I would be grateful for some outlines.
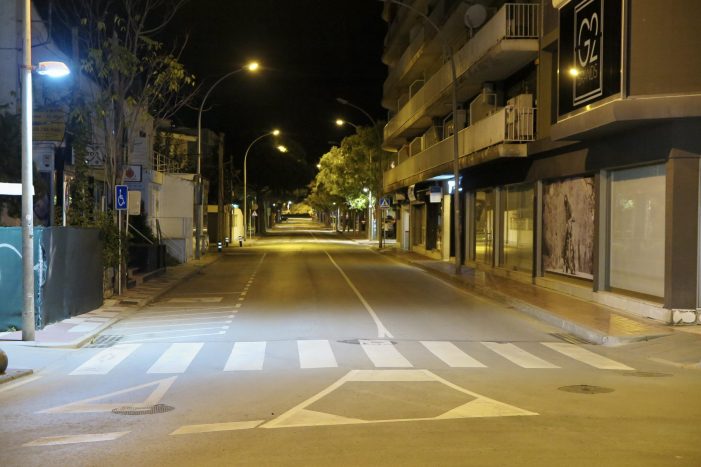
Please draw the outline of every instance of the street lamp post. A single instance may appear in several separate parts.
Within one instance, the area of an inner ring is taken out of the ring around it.
[[[195,243],[196,249],[194,258],[199,259],[201,254],[202,217],[203,189],[201,170],[201,166],[202,152],[201,148],[202,134],[202,115],[205,103],[212,91],[224,80],[242,71],[246,70],[252,72],[259,70],[259,64],[256,62],[251,62],[246,65],[238,69],[232,71],[220,77],[208,90],[203,98],[198,112],[197,133],[197,180],[195,201],[196,229],[196,238]]]
[[[382,2],[388,2],[409,9],[423,19],[437,32],[437,36],[442,42],[443,47],[450,60],[451,68],[452,90],[453,140],[453,172],[455,184],[453,200],[455,249],[455,270],[456,274],[461,274],[461,238],[462,226],[460,220],[460,191],[459,168],[459,153],[458,134],[461,128],[457,113],[457,95],[458,85],[455,61],[451,46],[447,41],[439,27],[425,14],[416,8],[399,0],[378,0]]]
[[[280,131],[276,129],[266,133],[258,137],[251,142],[247,148],[244,156],[243,167],[244,180],[243,195],[243,210],[244,232],[244,237],[248,239],[248,230],[249,226],[247,214],[247,158],[250,150],[254,145],[258,141],[268,136],[278,136],[280,133]],[[286,151],[286,147],[284,150],[279,148],[277,149],[282,152]]]
[[[34,280],[33,215],[33,187],[32,114],[33,101],[32,94],[32,73],[34,69],[32,65],[31,42],[31,0],[24,0],[23,37],[23,61],[21,67],[22,82],[21,87],[22,96],[21,103],[21,164],[22,206],[21,211],[23,286],[22,337],[22,341],[35,340]],[[69,71],[66,65],[61,62],[42,62],[37,68],[38,73],[52,77],[59,77],[67,75]]]

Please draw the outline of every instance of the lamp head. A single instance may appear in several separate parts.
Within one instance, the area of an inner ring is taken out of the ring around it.
[[[280,130],[278,129],[274,129],[272,132],[273,135],[275,136],[279,136],[280,134]]]
[[[339,127],[344,125],[345,123],[345,121],[341,119],[336,119],[336,121],[335,122],[338,127],[339,125]]]
[[[348,101],[340,97],[337,97],[336,99],[339,103],[344,105],[348,105],[349,103]]]
[[[282,145],[278,145],[277,148],[278,151],[282,153],[286,153],[288,152],[288,148],[286,146]]]
[[[260,67],[259,63],[255,61],[252,61],[250,62],[244,66],[244,68],[251,72],[256,72],[259,68]]]
[[[573,77],[577,77],[579,74],[579,70],[575,67],[571,67],[568,71],[569,75]]]
[[[58,78],[66,76],[70,74],[70,70],[65,63],[58,61],[48,61],[44,62],[40,62],[36,68],[37,74],[48,76],[54,78]]]

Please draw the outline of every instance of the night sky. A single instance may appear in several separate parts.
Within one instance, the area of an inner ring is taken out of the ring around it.
[[[169,28],[169,33],[182,38],[189,34],[189,42],[181,60],[191,72],[206,83],[205,90],[220,76],[256,58],[265,69],[254,76],[240,73],[222,82],[208,98],[207,106],[215,106],[203,116],[203,126],[227,134],[227,154],[239,161],[249,143],[258,136],[277,126],[292,140],[285,142],[313,164],[329,149],[328,141],[339,141],[345,136],[353,133],[353,127],[337,128],[333,122],[338,115],[358,125],[368,125],[367,117],[355,109],[336,103],[336,97],[342,97],[367,111],[377,120],[386,120],[386,114],[380,104],[386,68],[381,61],[386,24],[381,17],[382,3],[374,0],[193,0],[182,9]],[[196,127],[196,113],[183,114],[181,124]]]

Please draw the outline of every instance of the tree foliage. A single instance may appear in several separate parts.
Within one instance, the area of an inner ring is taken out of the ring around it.
[[[59,6],[60,16],[68,27],[77,28],[82,70],[95,85],[82,87],[82,92],[91,91],[91,118],[98,131],[99,145],[104,153],[105,177],[110,190],[123,179],[123,166],[128,163],[130,147],[146,114],[153,117],[154,124],[173,115],[190,101],[195,91],[195,77],[188,73],[179,61],[180,49],[166,50],[163,43],[157,40],[157,35],[168,23],[186,0],[124,0],[117,2],[110,0],[63,0]]]
[[[376,196],[381,188],[381,168],[383,152],[380,146],[379,130],[375,128],[359,127],[356,134],[344,138],[339,146],[332,147],[330,151],[323,155],[319,164],[319,171],[314,180],[310,185],[310,195],[306,201],[318,210],[327,210],[332,209],[333,203],[343,204],[352,209],[365,209],[368,205],[367,189]]]

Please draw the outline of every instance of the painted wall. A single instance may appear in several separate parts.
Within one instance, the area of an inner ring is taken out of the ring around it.
[[[103,269],[102,256],[98,254],[85,254],[85,252],[100,252],[102,247],[98,229],[66,228],[34,228],[35,311],[38,330],[51,323],[95,309],[103,304]],[[15,227],[0,228],[0,295],[2,302],[0,309],[0,331],[12,326],[20,330],[22,321],[21,314],[23,306],[22,289],[22,246],[21,228]]]

